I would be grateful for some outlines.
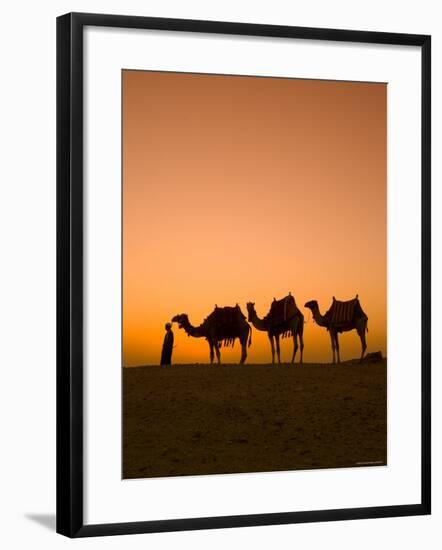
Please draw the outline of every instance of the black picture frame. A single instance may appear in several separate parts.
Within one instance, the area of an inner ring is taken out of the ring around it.
[[[431,506],[431,285],[431,190],[430,185],[431,167],[431,36],[420,35],[223,22],[77,13],[70,13],[57,18],[57,525],[56,532],[71,537],[79,537],[282,524],[420,515],[430,514]],[[401,505],[241,515],[86,525],[83,520],[83,246],[83,30],[86,25],[91,26],[241,35],[380,44],[385,44],[421,47],[421,90],[422,94],[421,119],[421,159],[422,225],[421,229],[422,325],[421,377],[422,381],[421,409],[421,502]]]

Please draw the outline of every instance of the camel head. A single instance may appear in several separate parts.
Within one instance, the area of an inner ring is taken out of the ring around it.
[[[304,304],[304,307],[308,308],[313,311],[314,309],[318,309],[318,303],[316,300],[312,300],[307,302]]]
[[[175,315],[172,319],[172,322],[174,322],[178,323],[179,328],[183,328],[183,324],[189,323],[188,316],[189,315],[182,313],[184,314],[179,314]]]
[[[248,313],[248,321],[251,321],[252,319],[256,314],[255,307],[255,303],[251,302],[248,302],[246,305]]]

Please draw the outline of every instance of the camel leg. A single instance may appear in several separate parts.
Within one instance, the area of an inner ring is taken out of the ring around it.
[[[213,344],[210,340],[209,342],[210,354],[210,362],[211,366],[213,364],[214,356],[214,351]]]
[[[242,344],[241,349],[242,347],[241,354],[240,364],[244,364],[245,361],[247,357],[246,345]]]
[[[240,341],[241,345],[241,355],[240,364],[243,364],[245,361],[247,357],[247,334],[245,338],[245,339]]]
[[[276,363],[275,362],[275,357],[274,359],[275,351],[273,337],[274,336],[268,335],[269,340],[271,348],[272,360],[272,364]]]
[[[337,363],[340,364],[340,355],[339,344],[338,333],[336,332],[334,336],[335,338],[335,346],[337,354]]]
[[[335,364],[335,344],[334,335],[332,331],[330,331],[331,345],[332,349],[332,353],[333,357],[332,364]]]
[[[219,342],[217,341],[215,341],[214,344],[215,351],[217,359],[218,364],[220,364],[220,353]]]
[[[277,335],[275,336],[276,344],[276,348],[278,360],[278,364],[282,363],[281,362],[280,355],[280,339],[279,335]]]
[[[358,329],[358,334],[360,338],[361,342],[361,346],[362,350],[361,354],[360,363],[362,363],[367,346],[366,343],[366,338],[365,333],[366,327],[364,326],[360,329]]]
[[[299,332],[300,350],[300,364],[304,363],[303,362],[303,351],[304,347],[303,336],[303,331],[301,331]]]
[[[273,336],[269,335],[268,335],[271,347],[272,359],[272,364],[276,363],[275,362],[275,349],[274,345]]]
[[[293,335],[293,342],[294,346],[292,360],[291,362],[294,363],[298,347],[297,336],[296,332],[294,330]],[[302,360],[301,361],[302,363]]]

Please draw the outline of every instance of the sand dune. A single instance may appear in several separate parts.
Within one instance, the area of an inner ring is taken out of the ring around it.
[[[386,464],[387,435],[386,430],[386,359],[371,363],[346,362],[338,366],[326,364],[285,365],[174,365],[170,367],[148,366],[123,369],[123,478],[132,478],[346,467]]]

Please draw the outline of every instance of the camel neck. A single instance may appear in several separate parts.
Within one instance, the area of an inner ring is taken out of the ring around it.
[[[312,314],[315,321],[319,326],[323,326],[323,327],[327,326],[326,320],[325,319],[322,314],[321,314],[318,306],[314,307],[316,308],[312,308]]]
[[[189,336],[196,337],[203,337],[204,335],[201,326],[197,327],[194,327],[188,320],[182,325],[185,331]]]
[[[251,318],[251,321],[254,327],[258,330],[266,331],[267,330],[267,326],[266,324],[263,320],[259,318],[256,312],[254,312]]]

